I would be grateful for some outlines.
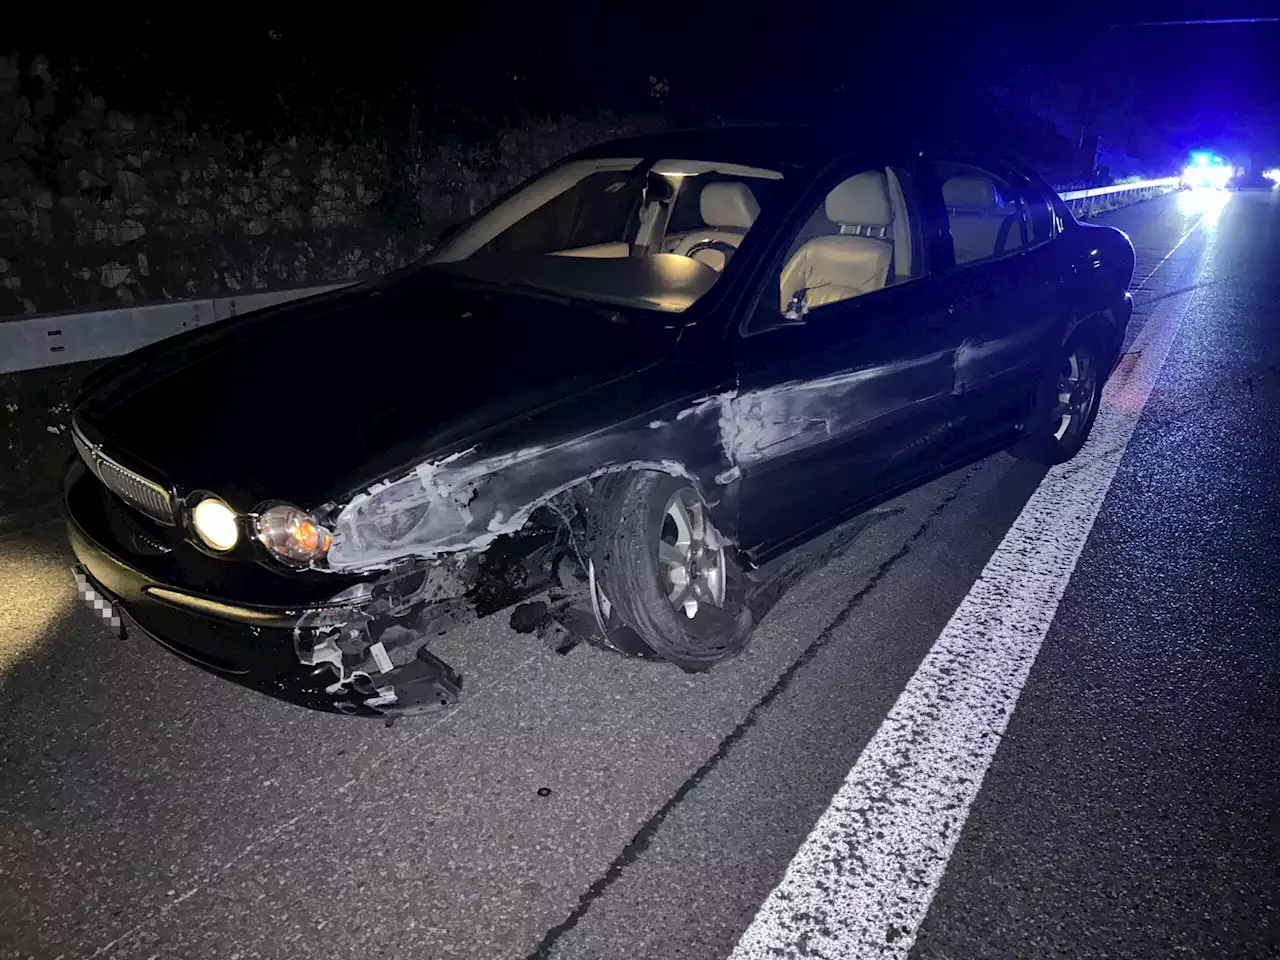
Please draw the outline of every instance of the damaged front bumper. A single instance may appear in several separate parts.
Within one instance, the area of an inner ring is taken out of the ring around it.
[[[78,560],[77,574],[81,595],[117,636],[136,630],[203,669],[276,698],[313,709],[346,714],[389,717],[449,708],[461,697],[462,677],[427,648],[433,640],[463,623],[511,608],[511,628],[562,654],[582,640],[629,656],[657,656],[596,590],[583,511],[571,495],[551,505],[517,533],[500,535],[482,551],[407,560],[393,567],[361,574],[299,573],[297,579],[253,564],[234,564],[199,553],[181,537],[152,526],[122,506],[75,460],[68,474],[64,493],[69,540]]]
[[[137,632],[209,672],[281,700],[316,710],[374,717],[398,716],[448,708],[460,699],[462,677],[426,649],[429,640],[475,611],[467,596],[468,580],[460,564],[416,571],[411,589],[393,577],[371,584],[360,583],[324,603],[307,606],[244,604],[194,591],[143,571],[144,563],[127,561],[128,551],[107,546],[113,540],[95,520],[91,491],[71,487],[96,482],[74,470],[68,483],[67,522],[69,540],[78,562],[76,572],[80,596],[117,637]]]
[[[414,714],[450,707],[461,697],[462,678],[421,644],[411,656],[391,661],[382,642],[377,656],[372,651],[381,641],[368,642],[368,619],[361,604],[305,610],[237,606],[188,594],[154,582],[84,538],[71,523],[72,546],[80,563],[75,569],[82,597],[115,635],[123,638],[136,631],[187,661],[221,677],[281,700],[316,710],[374,717]]]

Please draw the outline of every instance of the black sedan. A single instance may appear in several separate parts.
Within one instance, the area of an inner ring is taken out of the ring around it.
[[[461,621],[512,607],[511,624],[554,645],[580,640],[699,671],[741,651],[756,623],[748,597],[760,566],[891,496],[1002,449],[1047,465],[1069,460],[1085,443],[1131,316],[1132,246],[1120,231],[1080,223],[1033,173],[998,160],[911,148],[861,149],[834,132],[775,127],[672,133],[605,144],[565,159],[452,232],[419,264],[372,282],[265,310],[165,340],[103,367],[86,381],[72,421],[79,453],[66,476],[65,501],[81,592],[117,634],[135,629],[196,664],[257,690],[313,708],[373,716],[411,713],[453,703],[462,679],[430,651],[431,640]]]

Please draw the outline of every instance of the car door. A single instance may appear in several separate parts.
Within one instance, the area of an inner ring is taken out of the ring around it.
[[[1025,180],[1005,170],[949,160],[936,160],[926,165],[921,187],[923,205],[942,219],[949,243],[944,244],[939,271],[950,279],[955,300],[955,328],[962,338],[956,355],[955,388],[961,414],[967,424],[966,441],[973,446],[988,445],[1013,431],[1027,413],[1035,387],[1043,373],[1050,342],[1063,327],[1069,310],[1066,284],[1068,269],[1055,242],[1051,207]]]
[[[852,163],[817,186],[806,206],[797,211],[762,282],[761,301],[740,332],[735,357],[739,388],[730,404],[725,432],[740,473],[740,530],[742,544],[757,558],[771,556],[936,466],[955,442],[954,361],[961,339],[952,320],[950,291],[928,269],[929,242],[916,198],[916,169],[909,163],[870,166]]]

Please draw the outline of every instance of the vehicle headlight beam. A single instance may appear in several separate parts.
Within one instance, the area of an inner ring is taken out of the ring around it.
[[[192,527],[201,541],[213,550],[224,552],[232,550],[239,541],[239,519],[235,511],[222,500],[210,496],[198,501],[192,512]]]

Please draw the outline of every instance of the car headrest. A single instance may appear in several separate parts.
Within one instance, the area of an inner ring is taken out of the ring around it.
[[[717,182],[703,185],[699,198],[700,215],[707,226],[747,230],[752,226],[759,213],[759,206],[750,188],[742,182]]]
[[[884,173],[868,171],[847,179],[832,190],[825,199],[825,212],[830,221],[842,225],[889,226],[892,222],[891,207]]]
[[[942,185],[942,194],[945,206],[949,208],[982,211],[1002,208],[1003,202],[994,182],[985,176],[958,174],[948,178]]]

